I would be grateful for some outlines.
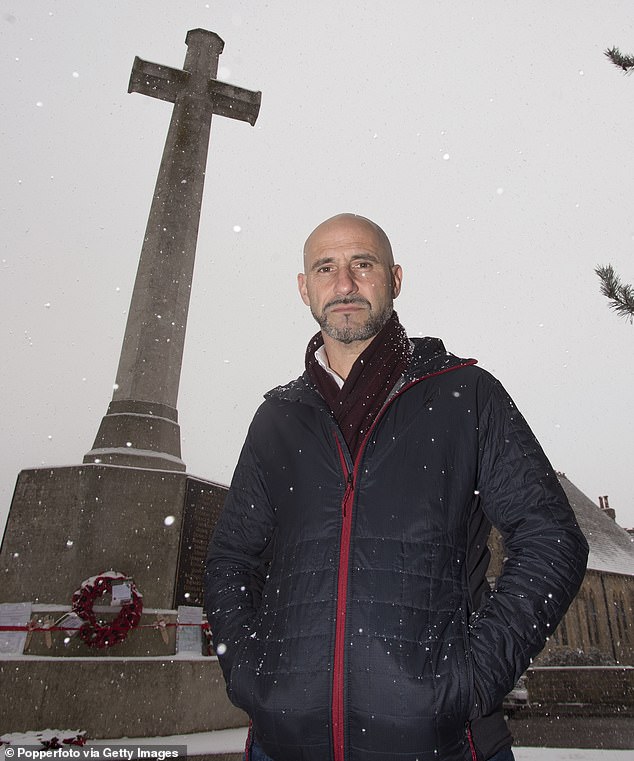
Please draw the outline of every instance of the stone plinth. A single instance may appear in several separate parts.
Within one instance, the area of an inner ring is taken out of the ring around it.
[[[178,658],[152,658],[64,659],[27,657],[20,660],[8,658],[0,661],[0,681],[3,695],[11,709],[0,717],[0,733],[37,731],[50,727],[85,730],[92,739],[164,736],[247,726],[248,717],[228,701],[220,668],[215,658],[182,659]]]
[[[179,605],[202,605],[202,574],[207,542],[223,503],[226,491],[224,487],[179,472],[92,464],[79,466],[26,470],[19,475],[0,552],[0,602],[28,602],[44,604],[70,604],[72,594],[85,579],[108,570],[114,570],[131,576],[142,594],[145,608],[174,609]]]
[[[153,626],[158,616],[173,624],[178,605],[202,606],[202,577],[208,540],[225,498],[226,488],[179,472],[96,464],[25,471],[19,475],[0,552],[0,602],[33,602],[32,620],[42,617],[57,620],[71,604],[72,594],[85,579],[111,569],[131,576],[143,596],[144,610],[140,628],[131,632],[123,643],[97,652],[74,637],[65,645],[65,633],[52,632],[48,643],[43,632],[33,632],[24,656],[5,656],[0,662],[0,682],[6,701],[0,720],[1,733],[40,730],[50,727],[81,728],[92,738],[147,737],[246,726],[247,717],[229,703],[217,661],[213,657],[174,655],[174,628],[167,629],[167,643]],[[108,609],[99,611],[95,601],[95,612],[108,620]]]

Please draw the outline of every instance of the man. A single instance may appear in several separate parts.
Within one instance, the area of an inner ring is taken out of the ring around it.
[[[588,549],[553,470],[532,433],[499,383],[471,360],[449,355],[438,338],[408,339],[392,308],[403,278],[385,233],[370,219],[343,213],[319,225],[306,240],[299,292],[321,328],[308,345],[305,373],[298,380],[269,392],[251,424],[209,552],[206,580],[206,609],[230,699],[250,715],[252,726],[245,758],[279,761],[504,761],[512,758],[511,739],[500,709],[503,699],[559,622],[582,581]],[[491,523],[502,533],[508,558],[493,590],[485,582],[489,555],[486,542]]]

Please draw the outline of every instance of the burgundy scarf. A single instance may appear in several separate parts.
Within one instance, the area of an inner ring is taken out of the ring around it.
[[[360,444],[386,400],[390,392],[407,368],[411,353],[410,342],[394,311],[391,317],[365,350],[356,360],[342,388],[338,387],[337,383],[319,363],[315,357],[315,351],[324,344],[321,332],[317,333],[308,344],[306,355],[306,368],[308,375],[332,411],[353,457],[357,454]]]

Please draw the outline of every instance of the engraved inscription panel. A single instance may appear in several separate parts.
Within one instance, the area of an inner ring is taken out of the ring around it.
[[[195,606],[203,606],[203,577],[208,543],[221,511],[227,491],[226,487],[192,478],[188,478],[179,553],[174,608],[180,605]]]

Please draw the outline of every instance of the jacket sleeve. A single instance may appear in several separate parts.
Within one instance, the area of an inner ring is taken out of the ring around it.
[[[494,589],[485,598],[470,620],[470,640],[475,676],[475,683],[480,703],[476,714],[485,715],[497,707],[554,631],[580,587],[587,563],[588,546],[555,473],[531,430],[499,382],[485,373],[480,384],[481,410],[479,418],[479,470],[478,487],[481,505],[487,517],[502,535],[507,557]]]
[[[238,650],[247,637],[252,633],[251,626],[257,614],[260,592],[263,581],[266,552],[274,533],[275,514],[270,504],[250,432],[243,447],[224,506],[209,545],[205,575],[205,609],[211,629],[213,644],[227,683]]]

